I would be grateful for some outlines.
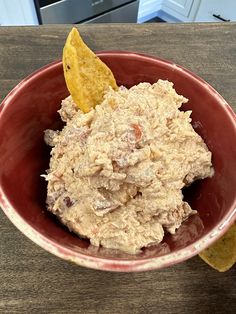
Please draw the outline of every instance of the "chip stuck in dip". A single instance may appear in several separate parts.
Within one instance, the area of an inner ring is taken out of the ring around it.
[[[88,106],[85,98],[77,98],[74,92],[80,88],[81,95],[85,95],[84,89],[98,86],[97,80],[102,79],[103,67],[100,62],[98,67],[94,63],[94,76],[86,74],[86,64],[96,58],[84,63],[80,60],[76,71],[81,71],[77,86],[73,86],[71,96],[62,101],[62,106],[59,112],[66,126],[60,131],[46,130],[44,139],[52,147],[50,165],[45,177],[48,182],[47,209],[55,214],[69,229],[82,237],[89,239],[91,244],[124,251],[132,254],[139,252],[142,248],[162,242],[165,231],[174,234],[184,220],[196,213],[183,198],[182,189],[198,179],[209,177],[213,174],[211,154],[203,140],[194,130],[191,124],[191,111],[184,112],[179,110],[182,104],[188,102],[185,97],[177,94],[171,82],[159,79],[155,84],[141,83],[128,89],[120,85],[118,89],[109,71],[109,79],[99,83],[101,98],[94,97]],[[79,46],[75,48],[74,58],[79,58],[80,54],[77,49],[87,50]],[[70,92],[70,79],[65,79]],[[66,57],[66,65],[70,61]],[[77,64],[75,60],[69,64]],[[83,79],[90,83],[83,83]],[[89,74],[92,67],[90,63]]]

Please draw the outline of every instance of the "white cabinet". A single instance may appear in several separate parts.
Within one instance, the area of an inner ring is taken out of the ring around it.
[[[173,10],[179,13],[184,16],[188,16],[193,2],[195,0],[165,0],[164,2],[163,0],[163,5],[162,9],[166,11],[167,12],[171,10],[172,12]]]
[[[158,16],[169,22],[213,22],[231,21],[236,21],[236,0],[162,0],[161,9],[158,13]]]
[[[140,0],[139,3],[138,19],[138,23],[141,23],[146,21],[152,18],[157,16],[157,12],[160,10],[161,6],[162,0]]]
[[[226,20],[236,21],[236,1],[234,0],[201,0],[200,6],[195,19],[195,22],[221,22],[224,20],[228,21]]]
[[[194,21],[196,14],[198,10],[199,6],[201,0],[163,0],[160,12],[158,12],[158,16],[164,19],[165,21],[170,22],[190,22]]]
[[[38,24],[38,20],[33,0],[0,0],[0,25],[4,26],[13,25],[36,25]]]

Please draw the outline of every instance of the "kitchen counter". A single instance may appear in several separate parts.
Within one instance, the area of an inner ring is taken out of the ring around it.
[[[225,273],[219,273],[209,267],[197,256],[185,262],[166,269],[142,273],[116,273],[97,271],[83,268],[62,260],[48,253],[29,240],[17,230],[0,210],[1,227],[0,232],[0,313],[107,313],[133,313],[137,314],[164,313],[195,313],[236,313],[236,266]],[[146,53],[173,61],[195,72],[207,81],[236,109],[236,23],[198,24],[158,24],[126,25],[112,24],[78,25],[82,36],[92,50],[101,50],[121,49]],[[36,27],[0,27],[0,101],[23,78],[40,67],[61,57],[63,46],[71,25],[55,25]]]

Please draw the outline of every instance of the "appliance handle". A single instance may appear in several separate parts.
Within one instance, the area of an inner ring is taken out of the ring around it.
[[[222,17],[221,16],[220,14],[216,15],[218,14],[213,14],[213,18],[214,17],[222,21],[226,22],[230,22],[230,19],[226,19]]]

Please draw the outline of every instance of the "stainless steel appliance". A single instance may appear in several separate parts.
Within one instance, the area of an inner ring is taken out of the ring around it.
[[[98,23],[133,23],[137,22],[137,18],[139,2],[138,0],[129,1],[127,0],[62,0],[58,1],[52,0],[34,0],[40,24],[53,24]]]

